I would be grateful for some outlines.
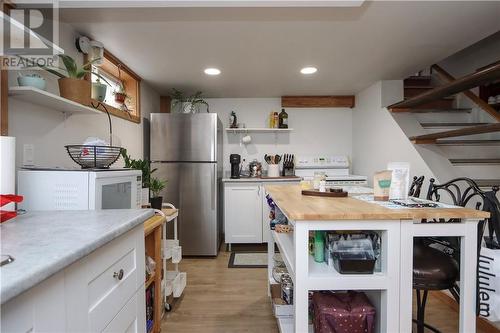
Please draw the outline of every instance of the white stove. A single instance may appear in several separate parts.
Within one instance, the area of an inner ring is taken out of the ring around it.
[[[326,187],[339,186],[363,186],[367,185],[367,176],[354,175],[350,174],[350,164],[348,156],[307,156],[297,157],[296,164],[295,174],[301,177],[305,180],[313,180],[315,173],[323,173],[326,177]]]

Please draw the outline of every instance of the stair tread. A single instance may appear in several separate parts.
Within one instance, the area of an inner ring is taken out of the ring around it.
[[[434,88],[436,86],[428,85],[429,86],[423,85],[406,85],[405,83],[404,88],[405,89],[416,89],[429,90]]]
[[[500,186],[500,179],[474,179],[474,180],[478,185],[480,187],[485,187]]]
[[[470,135],[490,133],[495,133],[500,132],[500,123],[489,123],[485,125],[469,126],[456,129],[441,132],[422,135],[410,137],[411,141],[416,144],[424,144],[435,143],[439,139],[454,137],[458,137]]]
[[[414,75],[410,76],[404,79],[407,80],[428,80],[432,79],[432,76],[428,75]]]
[[[472,112],[472,108],[460,108],[440,109],[436,109],[431,108],[427,109],[409,109],[409,112],[414,113],[470,113]]]
[[[491,140],[487,139],[483,140],[447,140],[439,139],[441,140],[437,140],[436,144],[441,145],[476,145],[480,146],[495,145],[500,145],[500,139],[496,140]]]
[[[500,158],[452,158],[448,160],[454,164],[465,164],[469,163],[474,164],[500,164]]]
[[[425,122],[424,124],[423,122],[419,124],[423,127],[466,127],[473,126],[486,125],[490,123],[480,122],[472,123],[468,122],[466,123],[458,122],[455,123],[449,122],[429,123]]]

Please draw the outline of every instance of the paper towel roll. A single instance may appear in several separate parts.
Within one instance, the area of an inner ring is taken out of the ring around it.
[[[15,194],[15,184],[16,174],[15,165],[16,161],[15,156],[15,137],[0,136],[0,194]],[[10,204],[3,207],[2,206],[2,210],[14,210],[16,205]]]

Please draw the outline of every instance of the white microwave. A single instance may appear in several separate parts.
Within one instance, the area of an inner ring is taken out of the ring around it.
[[[36,210],[85,210],[141,208],[142,174],[140,170],[122,169],[88,170],[58,169],[23,169],[18,171],[18,194],[24,197],[23,202],[18,204],[18,208],[31,211]]]

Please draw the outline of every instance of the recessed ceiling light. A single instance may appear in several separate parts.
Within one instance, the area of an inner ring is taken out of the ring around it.
[[[318,69],[315,67],[305,67],[300,70],[301,73],[307,75],[316,73]]]
[[[215,68],[206,68],[204,71],[205,74],[210,75],[217,75],[221,74],[221,71],[219,69]]]

